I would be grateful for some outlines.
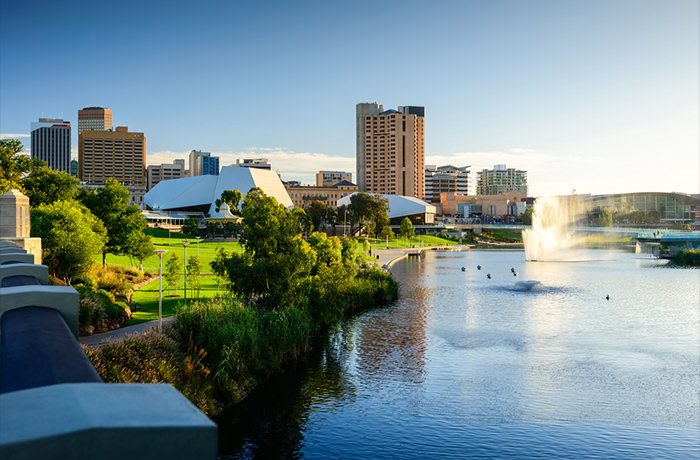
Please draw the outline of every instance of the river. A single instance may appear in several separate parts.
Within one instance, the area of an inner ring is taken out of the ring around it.
[[[700,458],[700,270],[668,268],[663,261],[624,252],[588,250],[583,261],[571,262],[525,262],[523,251],[484,251],[429,253],[422,259],[399,261],[391,271],[401,286],[400,299],[392,306],[369,311],[348,319],[305,359],[265,384],[219,419],[220,458],[511,458]]]

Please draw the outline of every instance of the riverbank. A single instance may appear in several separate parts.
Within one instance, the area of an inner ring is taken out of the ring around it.
[[[327,288],[322,285],[309,284],[309,299],[305,302],[269,310],[253,307],[233,296],[213,299],[205,303],[193,302],[178,311],[177,316],[165,319],[163,335],[157,333],[157,321],[145,323],[108,334],[102,334],[81,339],[85,352],[95,368],[105,382],[171,383],[205,414],[212,415],[239,401],[254,388],[306,352],[315,338],[324,334],[343,317],[371,308],[390,303],[398,297],[398,286],[389,275],[374,268],[360,270],[350,278]],[[314,306],[323,305],[321,310]]]

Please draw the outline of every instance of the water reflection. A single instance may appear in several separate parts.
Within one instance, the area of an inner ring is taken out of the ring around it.
[[[401,284],[401,297],[396,305],[364,313],[344,322],[320,348],[223,417],[220,429],[221,451],[235,458],[440,458],[472,456],[504,458],[540,457],[557,458],[696,458],[700,447],[700,288],[700,271],[659,269],[658,264],[629,255],[596,252],[583,263],[526,263],[521,252],[430,253],[423,261],[409,261],[394,266],[394,275]],[[518,289],[517,281],[540,280],[536,290]],[[511,267],[521,275],[513,277]]]

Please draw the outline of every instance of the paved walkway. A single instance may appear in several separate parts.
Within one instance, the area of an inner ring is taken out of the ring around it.
[[[107,332],[79,338],[79,343],[90,346],[99,346],[106,343],[123,339],[130,335],[139,335],[144,333],[150,329],[158,327],[158,320],[141,323],[133,326],[122,327],[122,328]],[[163,326],[167,325],[173,322],[175,318],[173,315],[169,317],[163,318]]]

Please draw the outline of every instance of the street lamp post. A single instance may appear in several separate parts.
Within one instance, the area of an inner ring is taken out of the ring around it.
[[[186,249],[189,244],[189,242],[186,238],[182,243],[184,250],[184,300],[186,306],[187,304],[187,260]]]
[[[162,334],[162,266],[162,262],[164,253],[169,252],[166,250],[153,250],[159,257],[159,308],[158,313],[159,311],[159,316],[158,329],[160,334]]]
[[[345,209],[344,214],[344,236],[347,236],[347,209]]]

